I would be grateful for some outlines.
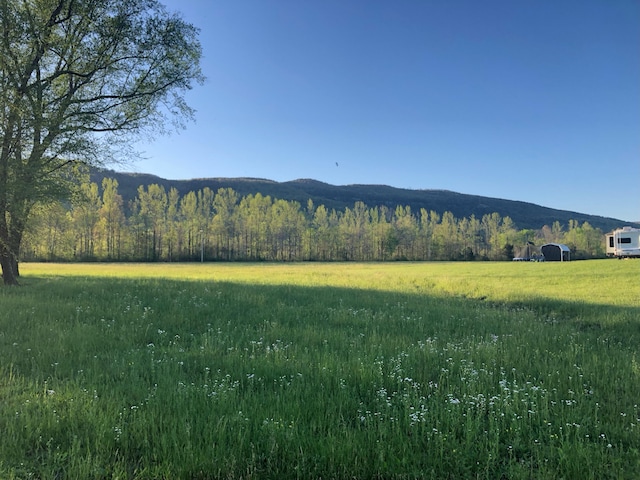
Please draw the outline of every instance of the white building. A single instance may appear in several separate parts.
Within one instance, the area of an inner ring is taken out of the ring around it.
[[[607,256],[621,258],[640,257],[640,229],[626,226],[606,234],[606,252]]]

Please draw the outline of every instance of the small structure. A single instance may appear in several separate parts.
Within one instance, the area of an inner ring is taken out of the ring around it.
[[[563,244],[553,243],[548,243],[541,246],[541,252],[544,257],[545,261],[570,261],[570,250],[568,246]]]
[[[626,226],[606,234],[606,255],[611,257],[624,258],[640,258],[640,229]]]

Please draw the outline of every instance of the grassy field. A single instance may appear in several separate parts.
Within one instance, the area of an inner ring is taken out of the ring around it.
[[[223,264],[22,264],[22,288],[0,288],[0,479],[340,478],[637,479],[640,471],[640,261],[601,260],[564,263]]]

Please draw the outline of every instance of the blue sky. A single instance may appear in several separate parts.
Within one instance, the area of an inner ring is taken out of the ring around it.
[[[283,181],[308,177],[335,185],[382,184],[411,189],[444,189],[463,193],[525,201],[555,208],[631,220],[640,220],[640,2],[636,0],[446,0],[351,1],[345,0],[163,0],[164,5],[201,29],[206,83],[190,92],[186,99],[197,111],[196,122],[174,135],[138,145],[145,158],[127,169],[173,179],[212,177],[255,177]]]

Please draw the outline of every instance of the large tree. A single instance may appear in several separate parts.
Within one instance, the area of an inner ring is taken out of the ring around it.
[[[133,135],[158,132],[170,118],[180,125],[194,113],[184,102],[184,93],[196,82],[203,82],[200,67],[201,48],[198,39],[198,30],[167,10],[155,0],[0,0],[0,263],[5,284],[18,284],[18,258],[22,237],[31,208],[37,202],[70,194],[77,165],[96,165],[112,160],[122,153],[117,147],[129,145]]]

